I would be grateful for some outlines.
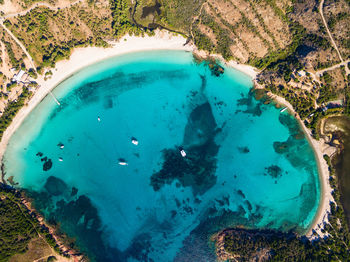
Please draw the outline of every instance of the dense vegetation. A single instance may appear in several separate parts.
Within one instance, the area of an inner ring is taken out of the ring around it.
[[[98,7],[84,8],[76,5],[71,8],[54,11],[47,8],[36,8],[30,12],[23,16],[19,16],[13,19],[7,20],[4,23],[26,46],[29,52],[33,58],[38,71],[41,72],[41,69],[47,67],[54,67],[56,62],[69,58],[73,48],[91,45],[98,46],[107,46],[107,44],[103,39],[112,35],[111,24],[111,18],[103,14]],[[73,21],[72,17],[76,18]]]
[[[22,253],[26,251],[29,241],[33,238],[37,236],[37,234],[30,221],[31,220],[27,212],[23,212],[24,208],[20,205],[19,201],[19,196],[10,192],[6,192],[3,188],[0,188],[0,198],[1,196],[0,205],[0,261],[7,261],[9,257],[17,253]]]
[[[138,35],[141,34],[141,30],[131,21],[131,14],[129,8],[130,8],[129,3],[127,0],[111,0],[111,7],[113,20],[112,23],[112,27],[114,31],[116,37],[121,37],[128,33],[130,34],[134,34]]]
[[[27,251],[30,240],[41,237],[52,247],[57,251],[60,252],[53,237],[45,226],[40,225],[38,220],[35,218],[35,214],[31,213],[21,201],[22,196],[20,192],[10,187],[0,183],[0,261],[8,261],[9,258],[15,254]]]
[[[1,140],[2,136],[6,129],[11,123],[16,114],[24,105],[27,99],[31,94],[26,87],[25,89],[24,87],[22,94],[15,101],[9,102],[2,115],[0,119],[0,138]]]
[[[330,183],[333,189],[332,194],[336,203],[331,202],[331,214],[328,215],[329,222],[322,231],[327,232],[325,238],[317,238],[313,241],[300,237],[293,233],[285,233],[269,230],[230,229],[224,231],[220,234],[224,234],[224,250],[238,258],[238,261],[247,261],[255,257],[263,256],[271,261],[350,261],[350,232],[345,217],[344,212],[339,200],[339,193],[336,176],[329,156],[325,155],[324,157],[329,165],[329,169],[331,174]]]

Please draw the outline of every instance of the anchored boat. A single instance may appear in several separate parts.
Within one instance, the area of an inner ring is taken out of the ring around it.
[[[137,146],[139,142],[138,141],[135,137],[132,137],[131,140],[132,144],[136,145]]]
[[[128,164],[125,159],[121,158],[120,157],[118,161],[120,162],[117,164],[124,166],[128,165]]]

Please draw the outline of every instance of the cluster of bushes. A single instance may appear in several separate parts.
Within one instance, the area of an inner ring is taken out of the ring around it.
[[[273,85],[267,85],[266,88],[268,90],[275,94],[285,98],[293,107],[295,111],[299,114],[300,118],[303,119],[307,118],[311,113],[314,113],[315,109],[313,106],[314,105],[314,101],[312,95],[308,92],[304,90],[298,90],[298,91],[287,88],[286,88],[282,85],[277,86]]]
[[[249,4],[253,11],[255,15],[258,19],[260,23],[264,30],[271,38],[276,48],[280,48],[280,47],[275,37],[267,27],[260,13],[258,13],[255,7],[252,2],[252,0],[248,0]]]
[[[53,11],[47,8],[35,8],[30,12],[23,16],[19,16],[10,20],[4,22],[9,29],[25,44],[39,70],[46,67],[54,67],[56,62],[60,60],[69,58],[72,49],[76,47],[92,45],[99,46],[107,46],[107,43],[102,39],[112,35],[111,22],[111,17],[106,17],[99,15],[95,7],[86,10],[77,5],[67,9]],[[92,34],[84,29],[79,23],[83,23],[91,30]],[[72,20],[73,15],[77,17],[79,22]],[[52,31],[53,27],[57,28],[58,32]]]
[[[111,0],[111,8],[113,20],[112,23],[112,27],[114,31],[115,36],[119,38],[125,35],[126,33],[138,35],[142,34],[142,30],[135,25],[131,20],[131,12],[130,14],[131,7],[129,6],[129,2],[126,0]]]
[[[10,42],[4,41],[3,42],[5,45],[6,51],[8,55],[10,62],[10,63],[13,67],[17,68],[17,69],[21,67],[21,64],[23,64],[23,60],[22,58],[18,60],[16,58]]]
[[[161,1],[162,5],[162,10],[163,16],[162,20],[167,23],[167,25],[183,32],[189,32],[191,27],[193,17],[199,15],[200,9],[205,0],[198,0],[194,1],[188,0],[170,0],[166,1]]]
[[[286,48],[270,52],[268,55],[261,59],[252,59],[249,63],[260,69],[266,69],[273,70],[277,68],[281,68],[281,72],[291,67],[298,67],[299,60],[295,57],[296,55],[296,50],[302,43],[304,39],[305,41],[306,32],[305,28],[296,22],[289,21],[289,30],[292,35],[292,43],[286,47]],[[283,75],[291,75],[286,73]]]
[[[24,88],[21,95],[14,101],[8,103],[1,117],[0,118],[0,141],[2,137],[2,136],[6,129],[11,123],[17,112],[22,108],[25,103],[27,99],[31,94],[27,88]]]
[[[203,10],[202,9],[201,22],[202,24],[209,27],[213,32],[215,35],[217,42],[216,46],[214,50],[215,52],[220,53],[223,57],[224,59],[228,60],[232,58],[232,54],[230,48],[230,47],[233,43],[233,39],[230,36],[230,31],[218,25],[214,20],[208,13]]]
[[[209,37],[202,33],[201,32],[196,26],[194,26],[192,31],[194,38],[194,42],[198,49],[201,50],[206,50],[210,52],[211,52],[215,49],[215,45],[214,44],[209,38]]]
[[[344,113],[349,116],[350,116],[350,86],[347,86],[344,90],[345,96],[345,100]]]
[[[336,16],[332,16],[327,19],[327,23],[330,30],[333,30],[337,22],[341,20],[348,19],[349,19],[349,13],[344,12],[340,12],[342,13],[338,13]]]

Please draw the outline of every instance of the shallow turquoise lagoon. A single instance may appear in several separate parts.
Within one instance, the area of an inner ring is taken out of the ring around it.
[[[49,95],[29,116],[12,137],[4,158],[7,177],[13,176],[19,187],[25,188],[35,201],[35,205],[46,217],[48,221],[60,224],[61,229],[76,240],[76,245],[95,261],[215,261],[210,235],[224,228],[239,225],[256,228],[295,229],[302,232],[310,225],[318,207],[320,190],[317,167],[313,152],[294,119],[286,112],[282,113],[272,105],[264,105],[263,100],[257,101],[251,91],[252,83],[249,77],[230,68],[225,68],[224,74],[218,77],[212,74],[207,65],[194,63],[191,53],[180,51],[152,51],[116,57],[85,68],[62,83],[53,92],[60,102],[59,107]],[[132,136],[138,140],[138,146],[131,142]],[[179,153],[183,149],[187,153],[185,158]],[[128,165],[118,165],[119,161],[125,161]]]

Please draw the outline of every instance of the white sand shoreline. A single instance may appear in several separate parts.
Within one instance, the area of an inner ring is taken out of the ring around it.
[[[10,125],[4,133],[0,143],[0,157],[1,161],[8,143],[11,137],[24,120],[29,114],[49,93],[53,89],[63,81],[76,72],[87,66],[108,58],[132,52],[152,50],[181,50],[193,52],[205,57],[206,53],[200,52],[192,45],[188,45],[184,46],[186,39],[181,36],[174,35],[165,31],[158,31],[155,36],[150,37],[148,36],[143,37],[127,36],[123,37],[120,41],[113,43],[113,47],[109,48],[90,47],[82,48],[78,48],[74,50],[69,60],[60,61],[56,65],[55,69],[52,69],[53,75],[45,81],[44,76],[40,76],[37,81],[40,86],[35,93],[26,106],[20,109]],[[319,207],[313,223],[307,235],[310,236],[313,228],[321,235],[318,225],[323,223],[329,208],[329,202],[332,198],[331,194],[331,190],[328,179],[329,175],[327,163],[323,160],[323,154],[320,146],[321,143],[313,139],[304,125],[301,123],[304,131],[314,149],[319,165],[320,178],[322,186],[321,199],[321,203]],[[247,65],[243,65],[233,61],[223,62],[227,65],[248,75],[254,80],[258,72],[255,68]],[[292,107],[287,101],[284,101],[277,97],[276,100],[289,108],[291,112],[295,112]],[[223,60],[219,55],[214,56]]]
[[[51,69],[53,75],[45,81],[43,75],[40,75],[36,81],[40,86],[29,101],[27,105],[20,109],[9,126],[3,134],[3,136],[0,142],[0,158],[1,160],[6,150],[7,145],[10,139],[13,134],[23,121],[29,114],[49,93],[52,90],[62,82],[81,69],[90,65],[109,58],[120,55],[140,51],[163,50],[176,50],[193,51],[193,46],[184,46],[186,39],[181,36],[176,36],[170,33],[158,31],[155,36],[149,37],[150,36],[141,37],[131,36],[127,35],[117,42],[113,43],[111,48],[93,47],[75,48],[69,60],[59,61],[54,69]]]
[[[325,235],[321,230],[326,223],[328,223],[328,213],[330,213],[330,202],[334,200],[332,194],[333,189],[331,187],[329,181],[330,176],[327,163],[323,157],[324,154],[332,155],[336,149],[325,144],[323,140],[321,139],[318,141],[313,138],[310,131],[301,120],[297,117],[298,122],[302,128],[304,133],[313,149],[317,162],[320,182],[321,190],[320,204],[319,205],[315,216],[305,235],[310,239],[314,238],[313,235],[314,230],[321,238]],[[295,111],[290,103],[283,98],[268,92],[268,95],[272,98],[279,104],[283,105],[288,108],[289,112],[295,116]]]
[[[68,60],[59,61],[55,68],[51,69],[53,75],[45,81],[44,75],[40,75],[36,81],[40,87],[36,90],[34,95],[29,101],[27,105],[20,109],[9,126],[3,134],[0,144],[0,159],[2,160],[4,154],[8,143],[13,134],[33,109],[57,86],[62,82],[81,69],[90,65],[109,58],[120,55],[140,51],[163,50],[180,50],[194,52],[204,56],[208,55],[198,51],[194,45],[183,45],[187,42],[184,37],[165,31],[157,30],[155,36],[149,36],[139,37],[126,35],[117,42],[113,42],[111,48],[91,47],[76,48]],[[239,64],[236,62],[231,61],[225,64],[244,73],[254,79],[257,74],[256,70],[250,66]],[[213,55],[222,60],[224,60],[218,55]]]

